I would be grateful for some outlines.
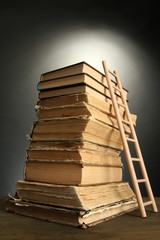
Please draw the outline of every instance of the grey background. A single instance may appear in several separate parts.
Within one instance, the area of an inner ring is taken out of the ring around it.
[[[160,128],[159,111],[159,78],[160,74],[159,63],[159,55],[160,51],[159,44],[159,14],[158,1],[145,1],[140,4],[139,1],[91,1],[87,0],[83,1],[60,1],[44,1],[44,3],[34,0],[34,4],[28,1],[19,3],[15,1],[1,5],[0,14],[0,27],[1,35],[0,42],[1,52],[0,62],[1,70],[0,74],[1,88],[0,99],[1,107],[1,128],[0,147],[1,151],[0,166],[0,195],[6,195],[9,193],[14,194],[16,181],[23,178],[23,171],[25,159],[25,153],[28,143],[25,136],[29,131],[33,122],[36,118],[34,107],[38,100],[38,94],[36,87],[42,73],[82,61],[86,61],[93,66],[103,72],[102,64],[102,60],[106,59],[111,70],[118,70],[123,86],[129,90],[129,105],[131,112],[138,115],[137,125],[136,129],[139,140],[151,183],[155,196],[159,196],[159,158],[160,154],[159,139]],[[122,154],[124,165],[124,181],[130,181],[127,167],[124,159],[124,155]]]

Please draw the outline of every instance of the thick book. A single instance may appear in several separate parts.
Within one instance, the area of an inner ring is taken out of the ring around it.
[[[92,153],[97,153],[97,152],[101,154],[110,154],[113,156],[117,156],[119,155],[121,151],[119,149],[113,148],[109,146],[100,145],[96,143],[87,141],[71,140],[56,140],[54,141],[30,141],[27,149],[30,150],[38,150],[61,151],[92,151]]]
[[[66,114],[68,115],[81,113],[85,114],[84,110],[82,111],[79,110],[78,107],[85,106],[89,106],[93,108],[98,111],[98,110],[103,113],[110,115],[115,118],[115,115],[113,107],[111,103],[102,101],[89,94],[85,93],[80,93],[82,94],[76,94],[60,97],[51,98],[38,101],[38,102],[35,108],[36,108],[37,113],[40,118],[55,117]],[[123,107],[119,107],[121,117],[127,120],[127,118]],[[136,124],[136,120],[137,116],[135,114],[131,114],[131,117],[134,125]],[[89,114],[89,110],[86,109],[87,113]],[[75,108],[78,113],[74,112]],[[63,114],[62,110],[63,111],[65,112]],[[69,109],[70,106],[70,111]]]
[[[95,208],[87,211],[83,211],[71,208],[65,208],[42,204],[29,202],[18,199],[13,198],[9,197],[6,203],[6,210],[9,212],[18,214],[26,216],[32,217],[43,220],[72,226],[82,228],[87,228],[108,220],[134,210],[138,208],[136,199],[135,198],[118,202],[111,204],[105,205],[101,207]]]
[[[98,81],[94,78],[90,76],[91,75],[85,73],[81,73],[81,74],[72,75],[59,78],[56,78],[44,81],[40,81],[37,86],[37,89],[40,91],[47,91],[50,89],[60,88],[68,86],[85,84],[109,97],[110,98],[111,98],[110,93],[108,89],[105,85]],[[115,90],[115,94],[118,96],[120,96],[120,94],[118,90]],[[123,92],[126,98],[127,91],[123,90]]]
[[[32,149],[28,148],[26,151],[26,156],[28,160],[49,162],[66,163],[88,164],[93,165],[97,165],[95,164],[101,165],[117,167],[122,166],[121,159],[119,155],[120,152],[116,151],[117,150],[110,152],[99,152],[91,150],[81,150],[73,151],[72,149],[68,150],[54,150],[46,148],[40,149]]]
[[[33,126],[30,135],[30,139],[35,141],[39,140],[43,141],[54,140],[85,140],[93,142],[107,146],[110,146],[114,148],[123,149],[123,146],[119,130],[101,122],[91,118],[80,117],[78,118],[68,118],[56,119],[45,121],[38,121],[33,123]],[[130,134],[126,133],[126,137]]]
[[[112,103],[112,101],[108,95],[95,89],[92,87],[86,84],[83,84],[79,85],[74,85],[58,88],[53,88],[46,91],[40,91],[38,96],[40,100],[45,99],[61,96],[65,96],[80,93],[87,93],[102,101],[109,102],[111,105]],[[117,94],[117,102],[122,103],[122,99]]]
[[[59,185],[50,184],[34,182],[24,181],[19,180],[16,184],[16,191],[18,195],[19,199],[28,201],[33,202],[70,208],[78,209],[87,211],[87,210],[91,209],[116,202],[133,198],[135,196],[132,190],[127,182],[117,183],[113,183],[98,185],[81,187],[77,186]]]
[[[81,62],[71,65],[61,68],[48,72],[41,74],[40,82],[41,82],[57,78],[60,78],[68,76],[73,75],[84,73],[87,74],[98,81],[99,82],[104,85],[107,86],[107,83],[105,75],[92,66],[87,63],[83,61],[84,62]],[[124,88],[123,89],[125,93],[126,91],[126,95],[128,91]],[[113,82],[112,80],[112,84],[115,84],[114,80]],[[112,79],[112,76],[111,77]]]
[[[40,120],[48,120],[57,118],[76,117],[84,116],[87,117],[92,117],[99,121],[114,127],[118,129],[118,125],[117,120],[115,117],[105,113],[92,106],[88,105],[88,104],[84,102],[76,105],[75,105],[51,108],[52,109],[45,109],[37,108],[37,110],[36,112],[39,119]],[[127,124],[123,124],[124,128],[125,131],[129,133],[130,133],[130,129],[128,125]]]
[[[62,163],[46,161],[29,161],[29,160],[25,162],[24,173],[24,180],[29,181],[41,182],[48,183],[58,184],[73,185],[91,185],[108,183],[115,182],[121,182],[122,180],[122,166],[116,167],[111,167],[103,165],[83,164],[70,163],[70,162],[66,163]]]

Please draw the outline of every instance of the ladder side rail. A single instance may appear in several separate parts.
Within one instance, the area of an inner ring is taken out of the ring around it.
[[[122,139],[124,149],[126,157],[129,170],[133,186],[135,192],[137,197],[137,200],[141,214],[144,217],[146,217],[146,214],[145,209],[143,205],[143,201],[139,187],[137,180],[136,174],[135,171],[131,157],[127,141],[126,142],[126,138],[122,122],[121,123],[121,118],[119,112],[119,111],[115,97],[113,89],[111,83],[112,85],[110,78],[109,73],[106,62],[104,60],[103,62],[104,69],[106,76],[106,78],[109,90],[110,90],[111,97],[113,104],[113,105],[117,119],[118,124],[120,132]],[[121,91],[120,92],[121,94]]]
[[[122,90],[122,87],[119,76],[117,71],[114,71],[114,73],[115,73],[118,86],[119,87],[121,91],[120,93],[122,97],[123,104],[125,105],[126,114],[129,122],[131,123],[130,126],[132,138],[135,139],[134,144],[137,155],[140,160],[140,162],[139,163],[143,178],[146,180],[145,184],[148,195],[153,204],[152,205],[153,211],[156,212],[158,211],[153,194],[151,186],[147,172],[144,162],[140,147],[138,139],[136,133],[135,128],[132,121],[129,108],[125,98],[124,97]]]

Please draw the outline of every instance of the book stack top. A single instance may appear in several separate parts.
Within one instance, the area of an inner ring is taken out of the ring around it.
[[[101,100],[108,101],[111,103],[109,89],[108,91],[107,83],[105,75],[100,72],[85,62],[81,62],[76,64],[59,69],[50,72],[44,73],[41,76],[40,81],[37,86],[38,91],[40,91],[39,95],[39,99],[43,99],[47,98],[72,94],[76,93],[87,92]],[[128,90],[124,89],[123,88],[125,96],[127,96]],[[120,96],[119,91],[115,90],[117,96]],[[115,83],[113,80],[113,84],[115,85]]]

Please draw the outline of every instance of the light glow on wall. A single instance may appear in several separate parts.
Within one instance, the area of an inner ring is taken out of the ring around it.
[[[85,61],[102,72],[103,72],[102,60],[106,60],[110,69],[113,70],[118,70],[121,80],[123,86],[130,91],[130,99],[135,96],[136,89],[138,88],[139,84],[144,84],[145,80],[144,63],[149,65],[149,58],[144,50],[135,42],[126,35],[125,36],[122,32],[114,31],[111,29],[92,29],[82,28],[76,29],[65,29],[65,31],[57,34],[57,38],[55,32],[53,35],[50,33],[49,37],[43,37],[43,43],[41,55],[44,55],[43,59],[39,58],[39,66],[41,66],[41,72],[45,72],[73,64],[78,62]]]

